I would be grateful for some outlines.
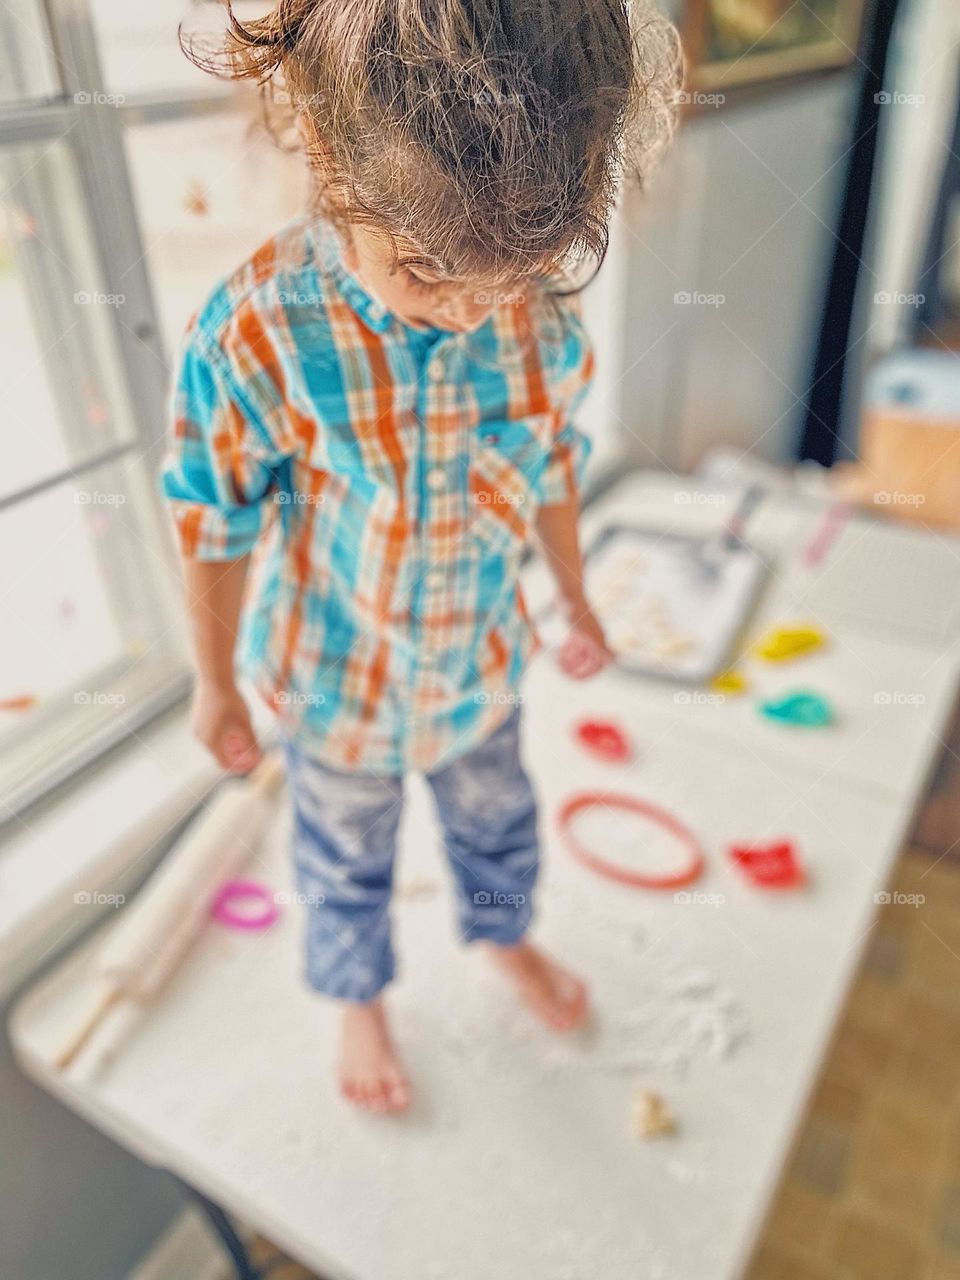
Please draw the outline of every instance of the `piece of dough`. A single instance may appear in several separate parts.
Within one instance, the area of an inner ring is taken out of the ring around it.
[[[677,1126],[676,1119],[663,1098],[650,1090],[640,1089],[634,1094],[634,1125],[636,1136],[642,1138],[665,1136],[675,1133]]]
[[[426,877],[420,877],[414,876],[400,884],[397,890],[397,897],[404,899],[410,899],[435,895],[440,886],[437,881]]]

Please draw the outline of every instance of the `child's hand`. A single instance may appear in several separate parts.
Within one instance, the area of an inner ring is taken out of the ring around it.
[[[259,763],[262,753],[256,739],[247,705],[236,687],[220,687],[200,679],[195,688],[192,709],[192,723],[194,734],[212,754],[221,766],[232,773],[246,774]]]
[[[574,679],[584,679],[594,675],[613,660],[615,656],[609,648],[601,625],[589,605],[584,600],[567,606],[567,615],[570,626],[569,634],[558,652],[558,664],[564,673]]]

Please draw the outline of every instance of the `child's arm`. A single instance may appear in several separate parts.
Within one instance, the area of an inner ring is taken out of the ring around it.
[[[591,676],[612,660],[613,656],[606,643],[602,627],[587,601],[583,581],[583,570],[578,531],[579,503],[577,497],[570,497],[566,501],[542,507],[537,516],[536,528],[545,559],[557,586],[560,607],[570,627],[570,633],[558,656],[561,667],[568,675],[579,679]]]
[[[593,375],[594,359],[589,337],[583,325],[577,300],[566,298],[563,310],[567,326],[559,357],[559,369],[554,368],[549,380],[549,402],[554,414],[554,435],[544,474],[535,525],[542,551],[557,587],[559,607],[571,630],[557,657],[562,670],[574,678],[587,678],[608,664],[614,656],[607,646],[602,627],[587,600],[583,580],[583,566],[578,534],[579,494],[591,440],[575,425],[577,408],[582,404]]]
[[[226,770],[246,773],[261,757],[247,707],[238,689],[234,668],[236,639],[250,556],[268,520],[268,502],[278,483],[278,469],[287,453],[281,438],[282,416],[273,401],[269,382],[231,356],[230,350],[205,333],[200,318],[187,330],[173,391],[174,428],[162,475],[163,489],[170,504],[179,543],[196,678],[192,714],[194,733]]]
[[[244,588],[250,556],[230,561],[203,561],[183,557],[182,562],[196,673],[192,712],[193,732],[223,767],[235,772],[247,772],[257,764],[261,755],[246,704],[236,685],[234,666],[234,652]]]

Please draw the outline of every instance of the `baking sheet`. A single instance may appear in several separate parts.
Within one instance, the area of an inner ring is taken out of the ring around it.
[[[589,598],[605,628],[610,645],[623,669],[638,674],[700,684],[709,681],[724,668],[754,603],[767,568],[756,550],[743,542],[716,552],[713,571],[705,569],[699,557],[708,540],[635,526],[613,525],[604,530],[585,552],[585,572]]]

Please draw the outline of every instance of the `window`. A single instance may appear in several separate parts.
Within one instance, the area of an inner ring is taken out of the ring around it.
[[[89,9],[59,0],[10,0],[0,10],[0,324],[4,455],[0,475],[0,824],[185,694],[190,686],[172,544],[157,494],[156,473],[163,454],[171,356],[186,321],[217,279],[304,205],[302,163],[280,155],[252,130],[256,99],[206,78],[183,58],[176,41],[177,7],[146,12],[124,0],[94,0]],[[222,25],[222,8],[209,4],[189,11],[190,24]]]

